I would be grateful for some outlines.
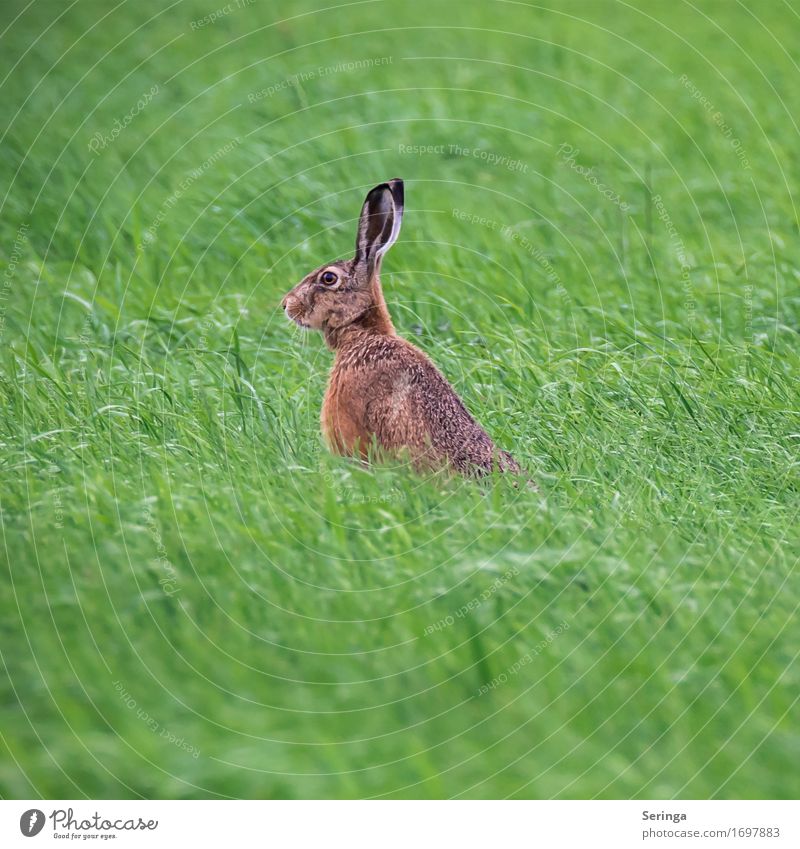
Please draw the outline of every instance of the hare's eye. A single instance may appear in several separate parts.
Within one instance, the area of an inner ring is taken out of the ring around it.
[[[329,286],[335,284],[338,280],[338,275],[334,272],[329,270],[321,273],[320,279],[322,283]]]

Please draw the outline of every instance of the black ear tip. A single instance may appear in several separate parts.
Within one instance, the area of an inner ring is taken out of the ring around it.
[[[404,203],[404,181],[400,178],[394,178],[374,186],[367,195],[367,203],[375,202],[382,197],[388,189],[396,206],[402,207]]]
[[[402,178],[393,178],[388,181],[388,184],[395,200],[398,205],[402,205],[404,198],[404,182]]]

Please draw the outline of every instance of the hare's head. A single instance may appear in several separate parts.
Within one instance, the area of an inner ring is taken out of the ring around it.
[[[362,208],[357,231],[355,256],[349,260],[337,260],[323,265],[308,275],[283,298],[282,305],[288,317],[300,326],[329,333],[354,323],[371,312],[385,308],[377,279],[382,256],[398,238],[404,205],[403,180],[395,179],[378,185],[369,192]]]

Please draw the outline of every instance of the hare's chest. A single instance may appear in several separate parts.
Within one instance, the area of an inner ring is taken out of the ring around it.
[[[330,376],[321,411],[321,427],[324,440],[333,453],[350,456],[358,453],[366,457],[372,436],[365,424],[365,397],[349,377],[345,370],[334,368]]]

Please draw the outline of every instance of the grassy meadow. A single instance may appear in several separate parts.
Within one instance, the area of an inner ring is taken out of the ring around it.
[[[6,0],[0,25],[0,766],[0,797],[782,798],[799,796],[800,300],[798,217],[799,11],[790,2],[514,2],[257,0],[46,4]],[[322,339],[289,325],[278,302],[312,267],[353,252],[356,217],[368,188],[395,175],[406,179],[406,215],[399,241],[384,261],[383,287],[398,330],[431,356],[500,446],[513,452],[539,482],[538,494],[498,478],[481,484],[331,457],[321,444],[318,416],[331,356]]]

